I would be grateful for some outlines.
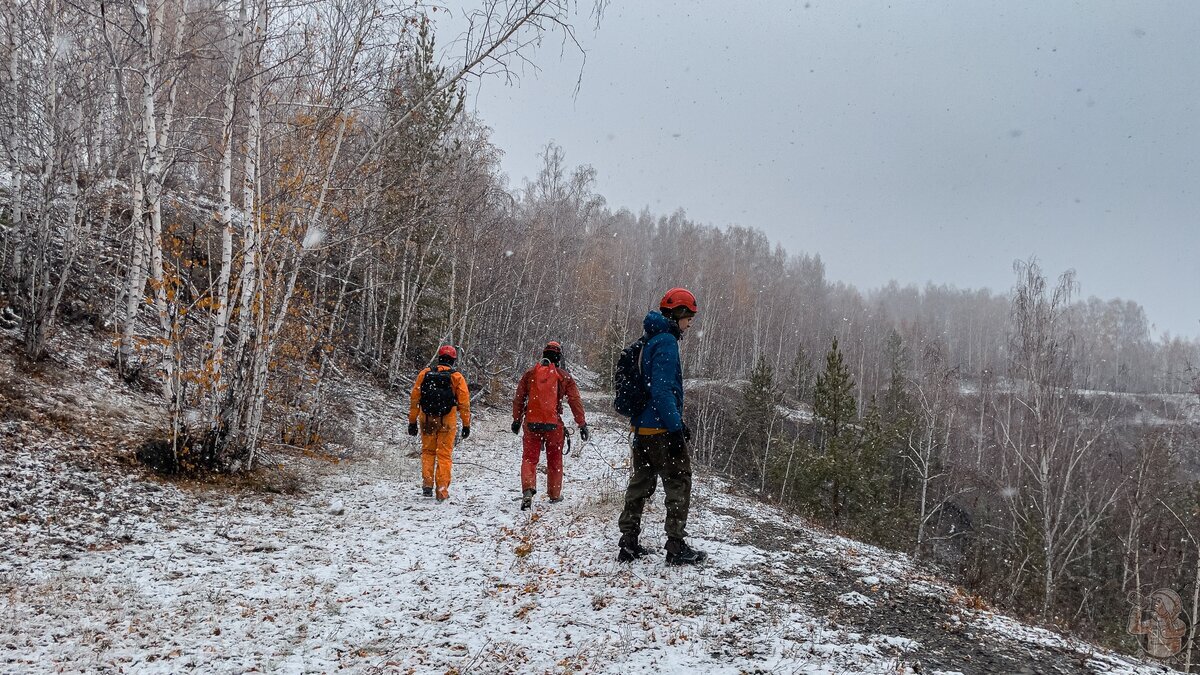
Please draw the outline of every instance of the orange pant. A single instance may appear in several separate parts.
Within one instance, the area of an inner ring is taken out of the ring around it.
[[[431,424],[423,417],[421,421],[422,463],[422,471],[423,487],[436,487],[436,496],[440,499],[446,499],[448,495],[448,487],[451,481],[452,467],[452,455],[457,428],[456,417],[452,412],[440,421],[436,420]]]

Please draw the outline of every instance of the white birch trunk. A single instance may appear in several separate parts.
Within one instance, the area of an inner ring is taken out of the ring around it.
[[[239,276],[240,289],[239,310],[239,330],[236,356],[240,359],[250,339],[254,310],[254,298],[259,289],[257,282],[257,260],[260,253],[258,237],[259,225],[255,196],[257,184],[262,122],[261,118],[262,82],[261,69],[262,41],[265,30],[266,7],[256,8],[254,35],[256,46],[247,107],[247,131],[243,172],[241,217],[242,225],[242,264]]]
[[[51,3],[48,9],[49,29],[43,55],[45,66],[43,73],[45,134],[41,151],[42,167],[38,180],[39,204],[35,231],[26,233],[26,240],[33,243],[28,262],[27,275],[24,280],[27,302],[24,313],[24,337],[26,355],[33,359],[39,357],[44,339],[47,302],[46,296],[49,291],[50,258],[52,246],[51,215],[60,151],[60,123],[59,118],[58,73],[55,45],[57,38],[56,3]]]
[[[141,99],[142,104],[141,134],[143,179],[145,186],[145,204],[148,229],[146,240],[151,288],[158,322],[164,338],[170,342],[169,317],[166,302],[162,265],[161,228],[161,185],[158,181],[161,160],[158,142],[156,94],[159,68],[154,59],[158,52],[165,0],[160,0],[154,8],[147,7],[144,26],[146,39],[143,44],[142,79]],[[161,383],[163,396],[169,400],[173,398],[173,363],[165,347],[160,362],[165,375]]]
[[[11,177],[11,193],[10,206],[16,243],[12,270],[19,279],[23,272],[23,254],[25,225],[23,191],[22,142],[17,121],[22,119],[23,105],[17,89],[19,67],[19,56],[18,33],[20,29],[20,13],[14,6],[10,19],[8,29],[8,46],[9,50],[8,71],[10,92],[9,109],[10,126],[8,131],[9,169]]]
[[[172,402],[174,419],[179,412],[180,375],[178,371],[180,340],[171,307],[172,299],[167,292],[171,282],[165,276],[162,245],[162,195],[169,165],[164,152],[172,123],[177,91],[174,78],[166,85],[167,97],[159,124],[155,97],[160,79],[167,63],[180,54],[183,36],[187,21],[188,0],[181,0],[171,53],[160,59],[159,55],[164,27],[166,1],[162,0],[147,16],[148,28],[144,54],[143,101],[143,130],[147,164],[146,197],[149,220],[149,234],[147,238],[153,295],[159,326],[165,346],[160,363],[164,373],[162,394]]]
[[[220,188],[221,210],[219,215],[221,232],[221,258],[215,303],[215,314],[211,356],[213,385],[219,392],[223,367],[225,338],[229,319],[230,280],[233,261],[233,217],[234,211],[232,195],[233,141],[233,124],[236,102],[236,84],[246,37],[247,0],[241,0],[238,21],[238,33],[234,46],[234,51],[225,89],[222,123],[221,168],[221,184]]]
[[[258,342],[256,335],[260,331],[256,298],[261,298],[260,242],[259,223],[256,200],[262,123],[261,115],[262,85],[261,59],[263,47],[261,41],[265,32],[266,10],[265,4],[256,8],[254,28],[255,47],[247,106],[247,133],[245,142],[241,210],[242,238],[242,263],[238,279],[240,287],[238,326],[238,335],[232,360],[241,364],[249,348]],[[232,388],[217,392],[222,402],[222,421],[226,426],[227,442],[235,448],[245,443],[243,434],[246,409],[254,387],[253,374],[258,370],[254,364],[248,372],[242,373]]]
[[[134,360],[133,347],[136,336],[136,325],[138,313],[143,297],[146,279],[145,272],[146,230],[144,210],[144,187],[141,168],[143,161],[143,155],[140,149],[136,154],[137,166],[132,173],[131,200],[131,224],[133,240],[131,248],[131,260],[126,281],[124,324],[122,330],[119,351],[120,368],[127,373]]]

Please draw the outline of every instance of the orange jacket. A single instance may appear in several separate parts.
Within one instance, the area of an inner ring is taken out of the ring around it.
[[[539,364],[525,372],[519,382],[513,402],[513,420],[525,419],[526,423],[549,423],[562,424],[561,416],[563,411],[562,398],[566,397],[577,425],[582,427],[586,424],[582,402],[577,385],[569,373],[552,365]],[[544,368],[550,370],[542,372],[543,376],[556,380],[555,387],[556,394],[551,402],[540,400],[535,382],[539,375],[538,370]]]
[[[456,371],[451,375],[451,383],[457,404],[442,420],[444,424],[454,424],[456,412],[460,415],[464,426],[469,426],[471,418],[469,390],[465,378],[461,373]],[[415,423],[422,414],[419,406],[421,386],[425,377],[432,368],[425,368],[418,375],[410,395],[410,408],[408,420]],[[441,371],[452,370],[450,366],[438,365],[437,370]]]

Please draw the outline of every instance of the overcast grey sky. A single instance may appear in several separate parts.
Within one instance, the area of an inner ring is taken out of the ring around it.
[[[731,2],[727,0],[613,1],[597,33],[581,25],[580,37],[588,51],[578,96],[572,98],[582,59],[573,48],[547,43],[536,56],[541,73],[525,72],[517,86],[486,80],[472,101],[506,155],[503,164],[515,185],[537,173],[539,150],[551,139],[563,146],[571,164],[593,164],[608,205],[668,214],[680,206],[699,223],[758,226],[791,251],[821,254],[830,279],[850,282],[865,290],[896,280],[902,284],[931,282],[1006,290],[1013,285],[1012,260],[1037,254],[1050,274],[1076,268],[1083,294],[1140,301],[1158,332],[1200,336],[1200,167],[1200,2],[863,2],[851,0]]]

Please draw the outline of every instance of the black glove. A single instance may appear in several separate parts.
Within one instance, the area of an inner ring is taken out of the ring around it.
[[[687,436],[684,428],[676,431],[670,431],[666,433],[669,444],[684,447],[687,443]]]
[[[520,419],[517,419],[512,422],[511,429],[513,434],[519,434],[521,430],[522,423]]]
[[[465,424],[462,428],[462,438],[467,439],[470,435],[470,426]]]
[[[408,424],[408,435],[412,436],[416,436],[418,433],[418,423],[414,421]]]
[[[579,434],[582,441],[586,443],[589,440],[590,434],[588,426],[586,424],[579,427]]]
[[[685,422],[682,427],[682,431],[681,432],[685,441],[690,441],[691,437],[691,433],[690,429]]]

